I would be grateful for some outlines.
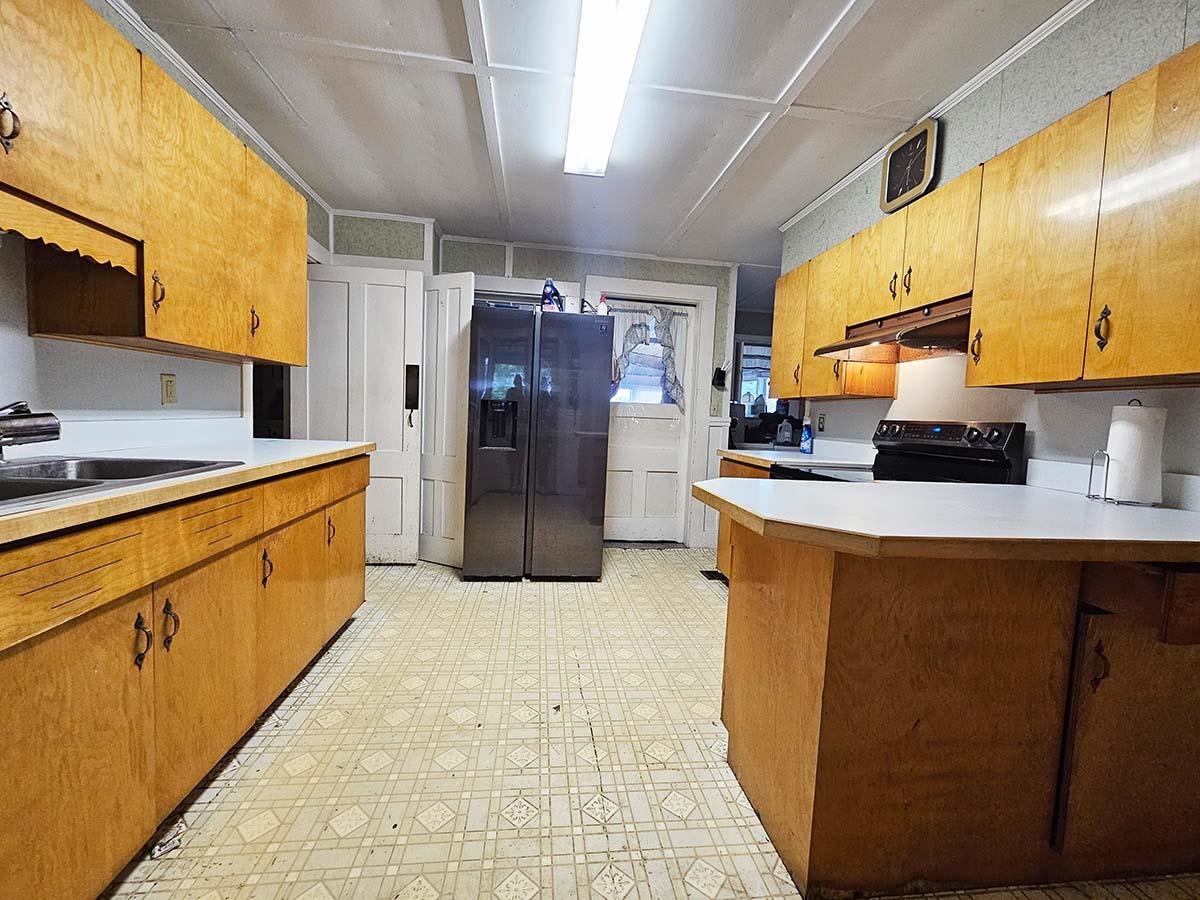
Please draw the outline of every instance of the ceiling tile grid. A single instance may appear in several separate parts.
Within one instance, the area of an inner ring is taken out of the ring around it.
[[[433,217],[445,233],[688,258],[778,264],[782,240],[776,227],[1066,4],[1064,0],[834,0],[653,0],[606,177],[594,179],[561,172],[580,14],[577,0],[260,0],[131,0],[133,7],[335,208]]]

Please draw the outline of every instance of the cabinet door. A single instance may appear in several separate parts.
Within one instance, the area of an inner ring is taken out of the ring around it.
[[[256,681],[259,709],[266,708],[308,664],[328,638],[324,579],[327,559],[325,512],[323,508],[263,537],[260,542],[259,563],[260,567],[256,630]]]
[[[801,394],[807,398],[838,396],[842,393],[840,374],[843,361],[816,357],[812,354],[816,348],[844,339],[846,326],[845,309],[846,287],[849,279],[851,262],[851,241],[845,241],[810,261],[810,277],[805,326],[803,360],[801,370]]]
[[[1082,378],[1084,349],[1082,337],[1088,319],[1109,97],[1101,97],[984,164],[977,253],[970,330],[972,343],[967,365],[967,385],[1011,385],[1069,382]]]
[[[973,290],[983,167],[977,166],[908,206],[904,267],[901,280],[900,309],[905,310],[941,300],[967,295]]]
[[[727,579],[731,577],[732,563],[731,521],[728,516],[722,515],[718,519],[718,532],[716,552],[716,567]],[[721,458],[719,466],[720,477],[733,477],[763,479],[770,478],[769,469],[752,466],[733,460]]]
[[[255,607],[259,585],[259,552],[253,543],[154,586],[155,629],[156,781],[157,817],[164,818],[240,738],[253,722],[258,711],[254,681]]]
[[[240,355],[249,353],[249,309],[243,304],[239,281],[244,253],[239,244],[241,225],[233,211],[240,209],[245,180],[245,148],[235,137],[154,63],[143,57],[143,97],[142,120],[146,221],[143,273],[145,336],[177,344]]]
[[[354,613],[365,599],[366,492],[359,491],[327,508],[326,537],[328,549],[327,636],[332,636]]]
[[[906,229],[907,209],[901,209],[855,235],[851,240],[852,254],[847,303],[846,324],[855,324],[895,313],[899,310],[902,287]]]
[[[239,258],[242,264],[239,286],[245,304],[244,323],[250,334],[250,355],[257,359],[301,366],[307,363],[307,213],[304,198],[251,150],[246,149],[246,188],[241,223],[243,231]]]
[[[140,67],[138,51],[86,4],[78,0],[4,0],[0,7],[0,93],[5,94],[19,120],[20,132],[7,153],[0,151],[0,182],[133,238],[142,237],[142,200],[140,122]]]
[[[1115,90],[1111,96],[1094,281],[1086,341],[1085,379],[1123,378],[1200,372],[1200,343],[1196,340],[1195,323],[1200,320],[1200,285],[1194,272],[1200,241],[1200,143],[1200,45],[1196,45]]]
[[[1056,841],[1066,856],[1110,859],[1112,871],[1177,871],[1200,864],[1200,772],[1195,765],[1200,746],[1200,646],[1176,646],[1159,643],[1155,628],[1124,614],[1084,614],[1077,631],[1066,747]]]
[[[97,896],[151,835],[157,821],[154,802],[154,673],[157,653],[150,649],[136,666],[137,653],[148,648],[145,634],[135,630],[135,621],[152,628],[151,592],[147,589],[94,611],[0,654],[0,734],[0,855],[0,897],[65,900]]]
[[[771,395],[776,398],[798,398],[800,394],[800,377],[803,364],[803,352],[809,269],[809,264],[804,264],[786,273],[777,280],[774,302],[770,388]]]

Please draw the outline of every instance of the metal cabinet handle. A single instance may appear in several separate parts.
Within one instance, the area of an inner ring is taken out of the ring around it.
[[[904,276],[903,283],[906,296],[911,292],[911,280],[913,271],[911,266],[909,266]]]
[[[971,343],[970,348],[971,353],[974,364],[978,365],[981,357],[981,349],[982,331],[977,329],[977,332]]]
[[[172,630],[164,635],[163,642],[164,650],[169,651],[172,643],[175,637],[179,632],[180,628],[180,619],[171,602],[168,598],[164,603],[163,612],[164,616],[171,622],[173,626]]]
[[[1094,335],[1096,339],[1096,343],[1099,350],[1103,351],[1109,343],[1108,334],[1108,321],[1112,313],[1109,307],[1105,305],[1094,324]]]
[[[331,517],[327,518],[327,545],[331,545],[336,534],[336,528]]]
[[[794,370],[793,375],[794,380],[798,383],[799,379],[800,369],[800,364],[797,364]]]
[[[250,311],[251,317],[251,323],[250,332],[253,337],[255,335],[261,324],[261,317],[258,315],[254,306],[252,306]]]
[[[897,289],[898,273],[894,272],[889,284],[889,291],[892,299],[897,299]]]
[[[165,300],[167,295],[165,284],[156,270],[152,274],[152,280],[153,284],[152,293],[152,306],[155,313],[157,313],[160,307]]]
[[[274,569],[273,561],[270,559],[268,550],[264,550],[262,556],[263,569],[262,586],[266,588],[269,580],[273,573]]]
[[[138,634],[145,639],[144,647],[136,652],[134,658],[134,664],[140,670],[143,666],[145,658],[152,646],[153,638],[153,633],[146,624],[144,618],[140,612],[136,616],[135,622],[133,627]]]
[[[1101,683],[1109,678],[1111,674],[1111,664],[1105,653],[1105,649],[1102,641],[1098,640],[1094,648],[1094,654],[1100,665],[1098,670],[1091,680],[1090,683],[1093,693],[1097,691]]]
[[[0,145],[6,155],[10,152],[14,143],[21,133],[21,122],[6,93],[0,93]]]
[[[840,379],[840,359],[835,359],[833,363],[833,373],[836,381]]]

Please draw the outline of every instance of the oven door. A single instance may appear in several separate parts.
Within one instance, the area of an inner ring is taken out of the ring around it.
[[[997,484],[1019,483],[1011,466],[1005,461],[992,458],[907,452],[879,449],[874,464],[874,481],[910,481]]]
[[[773,464],[770,469],[768,476],[772,479],[843,482],[868,482],[873,480],[871,470],[859,469],[821,468],[802,468]]]

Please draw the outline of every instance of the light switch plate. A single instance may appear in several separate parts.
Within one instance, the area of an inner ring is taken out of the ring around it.
[[[160,376],[161,392],[161,405],[173,405],[177,403],[176,378],[175,374],[162,373]]]
[[[825,431],[825,414],[819,414],[817,420],[817,430],[819,434]]]

